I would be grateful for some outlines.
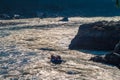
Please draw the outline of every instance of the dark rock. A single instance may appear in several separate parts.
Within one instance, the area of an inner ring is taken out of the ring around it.
[[[97,62],[100,62],[114,65],[118,67],[119,69],[120,67],[120,51],[119,53],[120,49],[120,42],[118,43],[117,43],[113,52],[105,55],[103,56],[96,56],[91,58],[90,60]]]
[[[120,40],[116,45],[114,49],[114,52],[120,54]]]
[[[91,58],[90,60],[94,61],[95,62],[99,62],[107,64],[110,64],[118,67],[119,69],[120,67],[120,55],[116,53],[112,52],[114,53],[110,53],[103,56],[96,56]]]
[[[80,74],[79,73],[81,72],[75,71],[71,71],[73,70],[65,72],[70,75]]]
[[[0,19],[11,19],[11,17],[7,14],[0,14]]]
[[[61,56],[58,55],[54,56],[56,55],[51,55],[50,63],[51,62],[54,64],[61,64],[63,60],[62,61]]]
[[[94,56],[96,57],[91,57],[93,58],[89,59],[95,62],[106,62],[106,58],[105,60],[104,56]]]
[[[69,21],[68,18],[69,17],[64,17],[59,21]]]
[[[73,40],[72,39],[70,46],[69,44],[69,49],[85,49],[100,50],[113,50],[115,45],[117,44],[120,39],[120,21],[116,22],[113,21],[109,22],[105,21],[102,21],[93,23],[85,24],[84,24],[80,26],[77,34]]]
[[[106,54],[105,58],[107,63],[115,65],[119,65],[120,63],[120,55],[117,53],[113,53],[115,52],[108,54]]]

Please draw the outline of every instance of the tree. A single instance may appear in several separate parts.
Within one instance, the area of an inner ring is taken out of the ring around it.
[[[118,9],[119,5],[119,0],[116,0],[116,6]]]

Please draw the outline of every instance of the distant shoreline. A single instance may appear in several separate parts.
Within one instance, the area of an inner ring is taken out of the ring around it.
[[[10,15],[17,14],[27,17],[38,17],[38,13],[42,13],[46,14],[46,17],[54,17],[58,16],[65,17],[63,16],[74,17],[80,16],[83,17],[94,17],[98,16],[98,17],[102,16],[105,17],[120,16],[120,8],[116,8],[115,5],[115,0],[94,0],[90,1],[86,0],[75,0],[77,1],[69,0],[56,0],[58,1],[54,0],[31,0],[27,1],[23,0],[9,0],[11,1],[7,0],[2,0],[1,2],[0,0],[1,5],[0,6],[0,14],[8,14]]]

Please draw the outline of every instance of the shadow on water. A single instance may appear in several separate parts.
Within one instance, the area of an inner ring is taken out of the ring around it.
[[[0,64],[6,64],[4,63],[10,64],[14,64],[12,65],[18,64],[16,65],[21,65],[21,66],[28,63],[30,59],[28,58],[31,56],[37,56],[36,52],[30,51],[28,51],[22,52],[16,49],[16,45],[9,45],[11,46],[7,46],[6,49],[7,50],[1,49],[0,51],[0,55],[1,61],[0,59]],[[24,57],[23,55],[24,52]],[[1,65],[0,67],[1,69]],[[21,58],[21,56],[22,56],[22,57]]]
[[[78,50],[78,51],[89,54],[97,55],[101,55],[108,54],[110,52],[108,51],[104,51],[100,50],[102,51],[93,50],[89,50],[81,49],[82,50]]]
[[[5,31],[1,30],[3,31],[0,30],[0,38],[2,38],[10,35],[11,33],[9,31]]]
[[[38,50],[50,51],[57,51],[55,49],[49,48],[41,48]]]
[[[49,30],[50,28],[61,27],[63,25],[68,25],[68,24],[64,23],[60,24],[56,24],[42,25],[38,25],[30,26],[32,25],[26,26],[9,26],[0,28],[0,30],[17,30],[30,29],[42,29]],[[74,22],[73,24],[75,24]],[[70,23],[69,26],[70,25],[71,25]]]
[[[11,28],[8,26],[14,26],[20,24],[25,24],[25,22],[0,22],[0,38],[2,38],[10,35],[11,34],[10,31],[7,31]]]
[[[0,27],[5,26],[3,27],[7,26],[16,25],[22,24],[25,24],[25,22],[0,22]]]

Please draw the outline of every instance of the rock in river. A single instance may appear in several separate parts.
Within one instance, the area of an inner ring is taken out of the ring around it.
[[[72,39],[70,46],[69,44],[69,49],[85,49],[100,50],[113,50],[115,45],[117,44],[120,39],[120,21],[115,22],[113,21],[107,22],[109,21],[99,21],[99,22],[84,24],[80,26],[77,34],[73,40]]]

